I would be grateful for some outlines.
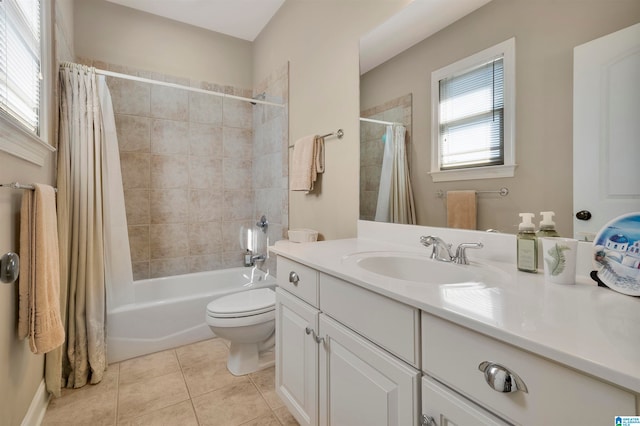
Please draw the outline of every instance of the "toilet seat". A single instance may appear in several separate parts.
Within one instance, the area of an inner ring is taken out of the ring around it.
[[[268,288],[263,288],[254,290],[244,291],[221,297],[210,302],[207,306],[207,316],[214,318],[241,318],[253,316],[271,312],[275,310],[275,292]]]

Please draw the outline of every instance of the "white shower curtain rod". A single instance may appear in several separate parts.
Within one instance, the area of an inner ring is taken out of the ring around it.
[[[285,105],[276,103],[250,98],[248,98],[202,89],[166,82],[120,73],[94,68],[95,72],[102,75],[135,81],[163,86],[211,95],[232,99],[250,102],[254,104],[260,104],[281,107]],[[81,65],[69,62],[62,62],[61,66]]]
[[[402,123],[396,122],[392,122],[380,120],[366,118],[360,117],[360,121],[362,121],[379,124],[388,125],[403,125]]]

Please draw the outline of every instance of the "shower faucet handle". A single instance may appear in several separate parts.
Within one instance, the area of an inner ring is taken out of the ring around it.
[[[265,215],[262,215],[260,219],[255,225],[263,230],[263,232],[266,232],[268,227],[268,223],[267,219]]]

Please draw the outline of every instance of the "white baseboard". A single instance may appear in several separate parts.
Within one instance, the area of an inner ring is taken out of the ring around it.
[[[20,426],[38,426],[42,423],[49,401],[49,395],[47,391],[44,379],[42,379],[34,396],[27,412]]]

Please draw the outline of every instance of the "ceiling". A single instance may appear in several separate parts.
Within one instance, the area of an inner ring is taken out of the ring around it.
[[[360,41],[360,73],[363,74],[390,59],[398,54],[439,31],[489,2],[491,0],[414,0],[396,14],[370,32],[363,36]]]
[[[250,41],[254,40],[286,0],[106,0],[111,2],[199,27],[238,38]]]
[[[411,0],[408,4],[398,13],[361,38],[360,48],[361,75],[368,71],[489,2],[491,0]],[[253,42],[286,0],[106,0],[114,3],[213,31]]]

